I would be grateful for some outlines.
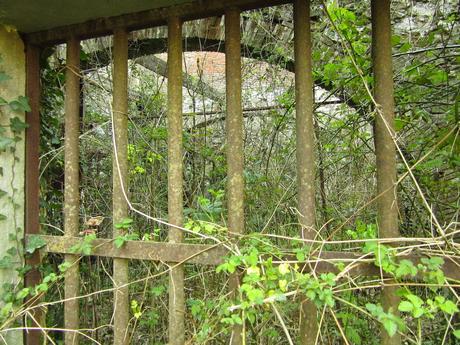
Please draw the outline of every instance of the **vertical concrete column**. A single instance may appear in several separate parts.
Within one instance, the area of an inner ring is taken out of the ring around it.
[[[114,31],[113,66],[113,123],[115,144],[113,162],[113,238],[124,234],[122,229],[118,229],[114,226],[128,216],[128,205],[124,196],[123,189],[127,194],[128,178],[128,161],[127,156],[128,134],[127,130],[128,110],[128,35],[126,29],[118,29]],[[115,258],[113,260],[113,278],[116,288],[115,292],[114,311],[114,345],[127,345],[129,338],[128,326],[130,318],[128,280],[128,260]]]
[[[78,236],[79,230],[79,211],[80,207],[79,188],[79,131],[80,125],[79,115],[80,93],[80,73],[79,69],[80,61],[80,43],[77,38],[73,37],[67,41],[66,73],[65,96],[65,148],[64,171],[65,176],[64,187],[64,230],[65,236]],[[64,325],[66,329],[75,330],[79,328],[79,301],[75,298],[79,295],[80,281],[79,271],[78,256],[74,255],[66,255],[65,260],[73,265],[65,273],[65,284]],[[77,332],[66,332],[65,337],[65,341],[66,345],[71,345],[78,344]]]
[[[315,200],[315,166],[313,112],[313,88],[311,50],[310,13],[310,1],[296,0],[294,4],[295,82],[296,116],[296,145],[297,191],[299,218],[302,239],[314,239],[316,235]],[[316,307],[312,301],[305,301],[301,303],[300,318],[300,344],[315,344],[318,330]]]
[[[377,201],[378,222],[379,236],[383,238],[399,237],[396,189],[396,153],[395,144],[392,138],[394,131],[394,93],[392,60],[390,6],[390,0],[373,0],[371,5],[372,15],[372,51],[374,82],[374,96],[378,106],[376,110],[374,135],[377,170],[377,193],[379,197]],[[397,286],[383,288],[382,302],[385,312],[390,308],[396,314],[399,301],[396,292]],[[382,345],[397,345],[402,343],[399,333],[390,338],[382,326]]]
[[[167,115],[168,125],[168,221],[171,225],[169,228],[169,243],[176,243],[182,242],[183,236],[183,232],[175,226],[183,227],[183,164],[182,157],[183,153],[182,140],[183,123],[182,120],[182,26],[181,19],[177,17],[171,17],[168,21],[168,43],[167,72],[168,81],[167,90],[167,99],[168,111]],[[184,273],[182,265],[172,269],[170,274],[169,293],[169,345],[181,345],[185,343],[185,308],[184,285]]]
[[[24,223],[24,186],[25,164],[25,136],[24,131],[14,132],[10,126],[10,119],[17,118],[24,123],[25,117],[24,112],[14,111],[4,104],[0,109],[0,125],[3,130],[1,135],[12,140],[0,153],[0,169],[2,173],[0,177],[0,230],[1,239],[0,244],[0,259],[11,255],[6,252],[11,248],[17,248],[17,254],[11,257],[12,263],[11,267],[0,268],[0,287],[4,284],[16,284],[20,281],[15,270],[23,265],[21,241],[23,237]],[[24,96],[26,91],[26,66],[23,41],[15,31],[8,31],[0,24],[0,70],[11,78],[7,80],[0,81],[0,97],[8,101],[16,100],[19,96]],[[4,334],[4,341],[10,345],[18,345],[23,343],[22,331],[18,330]],[[14,141],[15,136],[20,141]]]
[[[243,139],[243,121],[241,95],[242,93],[241,88],[242,84],[241,77],[241,45],[240,22],[240,11],[236,8],[231,8],[225,12],[225,19],[226,89],[226,129],[227,143],[226,148],[228,175],[227,189],[228,229],[230,236],[244,233],[244,179],[243,174],[244,162]],[[242,344],[243,336],[243,328],[239,325],[235,325],[231,337],[231,344],[236,345]],[[237,295],[239,284],[238,274],[236,273],[230,276],[230,287],[234,297]]]
[[[26,48],[26,93],[29,100],[30,110],[26,115],[26,121],[27,125],[25,139],[25,149],[26,153],[25,162],[25,234],[39,234],[39,159],[40,137],[40,67],[39,59],[40,53],[39,47],[28,44]],[[26,259],[26,263],[32,267],[30,271],[26,273],[24,285],[31,288],[40,282],[41,278],[38,266],[40,263],[40,256],[37,250],[30,257]],[[39,345],[42,341],[41,332],[37,330],[24,331],[25,343],[28,345]],[[27,324],[33,327],[38,327],[43,326],[43,312],[39,309],[33,309],[32,314],[32,320],[27,320]],[[28,305],[34,305],[39,301],[33,297],[28,300]]]

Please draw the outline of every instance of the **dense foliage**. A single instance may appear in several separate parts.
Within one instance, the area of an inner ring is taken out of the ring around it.
[[[283,6],[243,13],[243,89],[245,125],[245,208],[247,234],[231,245],[226,235],[226,198],[225,117],[223,112],[224,74],[210,70],[209,65],[219,63],[219,48],[206,43],[220,38],[197,34],[197,22],[184,25],[186,38],[184,63],[188,86],[184,91],[184,170],[186,243],[223,243],[232,249],[224,263],[216,268],[186,265],[187,337],[194,344],[224,344],[233,324],[244,324],[248,344],[296,343],[300,295],[304,295],[318,306],[318,344],[377,344],[380,327],[391,335],[401,331],[405,344],[457,344],[460,336],[458,281],[446,278],[441,265],[459,255],[458,226],[460,192],[459,81],[460,40],[458,4],[451,1],[398,1],[392,3],[396,127],[398,151],[398,190],[401,236],[418,238],[393,246],[377,241],[375,163],[371,93],[372,82],[370,9],[367,1],[341,1],[315,2],[312,10],[313,72],[315,83],[315,124],[317,187],[317,241],[308,247],[300,239],[296,209],[295,170],[295,125],[292,30],[292,6]],[[80,155],[82,243],[72,249],[81,256],[82,327],[88,337],[81,342],[111,343],[112,331],[112,260],[90,256],[94,239],[112,237],[111,207],[112,149],[109,102],[111,94],[110,38],[83,41],[81,59],[83,67]],[[119,248],[128,240],[167,241],[167,227],[154,219],[167,220],[167,137],[165,76],[141,60],[147,45],[165,33],[161,29],[135,33],[131,42],[129,113],[129,195],[132,206],[150,217],[134,212],[118,226],[126,231],[113,242]],[[63,173],[64,46],[44,52],[42,77],[41,188],[41,225],[44,233],[62,235]],[[141,344],[161,344],[167,342],[168,264],[132,261],[130,265],[131,342]],[[19,313],[23,297],[46,292],[48,327],[62,327],[63,274],[68,267],[59,256],[49,255],[41,268],[44,280],[36,289],[10,286],[2,295],[9,309],[2,309],[0,316],[5,325]],[[305,265],[316,267],[315,255],[324,250],[354,251],[377,266],[380,276],[353,276],[350,262],[330,261],[331,273],[305,272]],[[383,283],[398,284],[401,301],[397,310],[384,311],[379,301]],[[230,299],[226,286],[229,272],[241,271],[241,285],[236,300]],[[400,257],[411,252],[424,256],[418,263]],[[43,245],[38,237],[28,250],[32,252]],[[63,334],[51,331],[49,335],[59,343]],[[18,97],[17,106],[27,107]],[[0,100],[0,106],[15,104]],[[193,45],[197,37],[202,44]]]

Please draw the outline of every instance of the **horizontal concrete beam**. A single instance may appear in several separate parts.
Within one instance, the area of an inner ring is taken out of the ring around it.
[[[217,265],[223,262],[222,258],[227,254],[227,250],[219,245],[207,245],[178,243],[174,244],[165,242],[139,241],[126,241],[121,248],[116,248],[114,244],[114,239],[106,239],[98,238],[91,243],[92,247],[91,255],[97,256],[128,259],[139,260],[144,260],[176,263],[185,261],[189,263],[208,265]],[[40,235],[46,241],[45,251],[53,253],[72,254],[71,248],[82,241],[83,237],[72,237]]]
[[[165,25],[169,17],[176,16],[185,21],[223,15],[227,8],[238,7],[241,11],[284,4],[291,2],[288,0],[228,0],[224,1],[208,0],[200,0],[168,7],[160,8],[106,18],[100,18],[82,23],[65,26],[43,31],[28,34],[24,34],[24,38],[28,43],[43,46],[64,43],[70,36],[75,36],[81,39],[87,39],[112,34],[114,29],[119,28],[125,28],[130,31]]]

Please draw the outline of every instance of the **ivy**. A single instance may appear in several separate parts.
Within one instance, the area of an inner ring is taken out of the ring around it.
[[[46,242],[41,236],[37,235],[30,235],[26,244],[26,246],[25,248],[27,253],[31,254],[35,252],[35,250],[39,249],[45,246],[46,244]]]
[[[130,233],[126,232],[132,227],[133,220],[130,218],[123,218],[119,223],[115,224],[115,228],[119,229],[126,233],[122,234],[118,236],[114,239],[114,244],[116,248],[121,248],[126,242],[127,241],[134,240],[138,240],[139,238],[139,234],[135,233]]]
[[[367,303],[366,308],[371,314],[373,316],[380,322],[391,337],[395,335],[397,331],[404,331],[406,327],[402,319],[391,312],[392,311],[385,312],[380,304]]]
[[[96,234],[92,233],[87,235],[82,238],[84,239],[70,248],[70,252],[78,254],[87,255],[87,256],[92,254],[91,253],[93,248],[93,243],[92,243],[96,238]]]

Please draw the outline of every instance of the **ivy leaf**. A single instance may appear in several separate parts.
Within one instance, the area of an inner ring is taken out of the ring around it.
[[[23,289],[19,291],[16,295],[16,299],[21,300],[28,296],[30,292],[30,288],[23,288]]]
[[[16,247],[11,247],[7,250],[7,254],[13,257],[16,255],[17,255],[18,252]]]
[[[17,99],[10,102],[9,105],[12,110],[18,112],[30,112],[31,110],[29,103],[28,98],[24,96],[19,96]]]
[[[0,151],[3,151],[15,142],[14,139],[8,137],[0,136]]]
[[[3,190],[0,189],[0,198],[5,197],[3,196],[7,195],[7,192]]]
[[[0,269],[7,269],[11,268],[12,265],[11,256],[7,255],[0,260]]]
[[[4,72],[0,72],[0,82],[6,81],[11,79],[11,77],[7,74]]]
[[[9,102],[4,99],[5,98],[0,97],[0,106],[5,105],[9,104],[7,103]]]
[[[14,117],[10,119],[10,126],[11,130],[15,133],[20,133],[25,129],[29,127],[30,126],[17,117]]]
[[[46,242],[41,236],[37,235],[30,235],[28,239],[26,245],[26,252],[31,254],[35,252],[35,250],[41,248],[46,245]]]

